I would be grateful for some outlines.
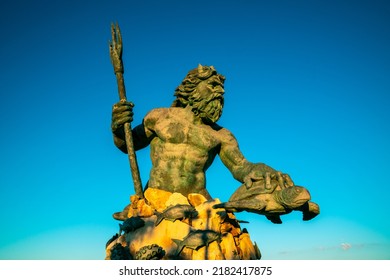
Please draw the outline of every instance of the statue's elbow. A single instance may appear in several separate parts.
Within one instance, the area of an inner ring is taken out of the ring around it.
[[[124,142],[121,138],[120,140],[119,138],[114,136],[114,143],[117,148],[124,153],[127,154],[127,149],[125,141]]]

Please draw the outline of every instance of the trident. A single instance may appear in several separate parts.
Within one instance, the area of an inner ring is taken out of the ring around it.
[[[110,57],[114,68],[114,72],[116,76],[118,88],[119,97],[121,102],[125,102],[127,100],[123,75],[124,71],[122,59],[122,38],[119,27],[117,22],[115,26],[112,22],[111,29],[112,41],[109,42]],[[132,176],[136,195],[142,198],[144,197],[142,187],[134,146],[133,141],[131,126],[130,121],[124,124],[125,139],[130,167],[131,172]]]

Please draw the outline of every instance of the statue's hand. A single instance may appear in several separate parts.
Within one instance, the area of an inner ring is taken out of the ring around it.
[[[124,135],[123,128],[124,123],[131,122],[132,122],[133,118],[133,110],[134,104],[131,102],[125,101],[121,101],[113,105],[112,113],[112,117],[111,128],[113,133],[118,136]]]
[[[276,181],[278,185],[282,188],[293,186],[295,185],[288,174],[284,174],[264,164],[259,163],[254,165],[251,170],[244,178],[244,183],[247,188],[251,188],[254,182],[262,181],[264,185],[265,189],[271,189],[272,187],[271,180]]]

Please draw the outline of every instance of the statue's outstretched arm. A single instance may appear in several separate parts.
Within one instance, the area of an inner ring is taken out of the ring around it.
[[[235,179],[245,184],[249,188],[252,186],[253,182],[260,181],[264,182],[265,187],[270,187],[271,179],[277,180],[282,187],[286,187],[294,185],[294,184],[288,174],[284,174],[263,163],[254,163],[247,161],[240,150],[236,139],[229,131],[225,130],[222,133],[222,138],[220,152],[219,154],[221,159],[224,164],[231,172]]]
[[[235,179],[242,183],[243,183],[246,175],[252,170],[253,164],[246,160],[239,148],[238,144],[234,136],[230,132],[226,131],[221,131],[222,137],[221,146],[219,154],[220,158],[223,163],[230,171]]]

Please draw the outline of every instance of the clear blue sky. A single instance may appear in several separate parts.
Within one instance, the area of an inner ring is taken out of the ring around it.
[[[153,108],[171,106],[174,90],[189,70],[200,64],[212,65],[227,78],[224,114],[218,123],[234,133],[245,156],[252,162],[264,162],[277,169],[290,174],[296,184],[307,187],[321,208],[321,214],[313,221],[303,222],[299,213],[283,216],[283,225],[272,224],[262,216],[242,213],[237,217],[251,222],[246,225],[253,240],[257,242],[265,259],[390,259],[389,189],[390,144],[390,4],[386,1],[232,1],[24,1],[1,1],[0,8],[1,43],[0,48],[0,126],[2,134],[0,141],[0,259],[104,259],[105,242],[118,230],[118,223],[110,216],[127,205],[133,190],[127,157],[114,147],[110,130],[111,107],[118,99],[115,78],[108,54],[111,21],[119,21],[124,42],[125,79],[128,97],[135,103],[135,124],[140,123],[144,115]],[[218,158],[207,174],[207,187],[214,196],[226,201],[239,185]],[[147,181],[150,166],[149,152],[147,148],[137,153],[143,182]]]

